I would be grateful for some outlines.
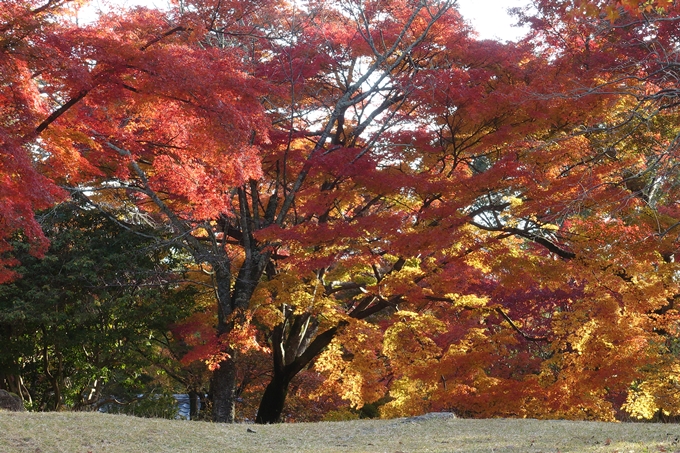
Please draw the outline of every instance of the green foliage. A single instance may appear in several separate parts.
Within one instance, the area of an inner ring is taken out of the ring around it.
[[[114,414],[123,414],[147,418],[154,418],[175,419],[180,411],[176,400],[171,393],[162,391],[159,393],[151,392],[151,393],[139,396],[135,395],[127,395],[126,399],[116,401],[107,405],[106,412]]]
[[[363,419],[367,418],[370,419],[375,418],[379,418],[380,416],[379,408],[379,404],[375,403],[368,403],[363,405],[359,411],[359,418]]]
[[[343,421],[356,420],[360,418],[356,411],[349,408],[340,408],[342,409],[334,410],[330,411],[324,416],[323,421],[335,422],[339,421]]]
[[[144,387],[146,381],[155,379],[151,365],[153,358],[162,359],[166,333],[170,324],[189,315],[193,309],[194,289],[178,284],[181,274],[181,263],[172,254],[158,246],[157,240],[151,238],[149,229],[133,225],[128,227],[96,211],[83,209],[74,203],[65,203],[41,215],[40,220],[52,245],[43,260],[30,256],[24,242],[17,240],[14,246],[22,265],[16,270],[23,276],[14,282],[0,286],[0,340],[4,346],[0,352],[0,369],[5,371],[0,378],[7,382],[21,380],[26,384],[24,397],[34,409],[82,408],[99,400],[111,382],[120,382],[129,387]]]

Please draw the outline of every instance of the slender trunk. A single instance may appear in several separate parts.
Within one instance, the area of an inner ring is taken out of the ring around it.
[[[41,326],[43,337],[43,349],[42,354],[44,373],[52,388],[54,396],[54,401],[53,410],[58,411],[61,406],[61,389],[59,383],[59,377],[58,373],[62,370],[58,370],[56,375],[52,372],[51,367],[50,356],[47,341],[47,330],[45,326]]]
[[[219,363],[219,368],[214,371],[211,381],[211,391],[213,406],[213,421],[220,423],[233,423],[235,418],[236,375],[236,367],[233,359],[229,358]]]
[[[210,393],[212,401],[212,418],[214,422],[223,423],[233,423],[235,418],[236,365],[231,351],[222,351],[229,354],[230,358],[223,360],[218,364],[218,368],[214,370],[210,383]],[[232,324],[229,318],[234,310],[232,297],[230,292],[231,278],[230,270],[227,265],[213,265],[215,272],[215,278],[218,307],[218,320],[217,335],[224,335],[231,330]]]
[[[275,372],[273,379],[267,386],[259,406],[255,422],[259,424],[271,424],[281,422],[281,418],[288,389],[290,380],[285,376]]]
[[[190,406],[189,415],[189,420],[196,420],[199,414],[201,401],[200,394],[196,390],[192,390],[188,393],[189,399],[189,408]]]

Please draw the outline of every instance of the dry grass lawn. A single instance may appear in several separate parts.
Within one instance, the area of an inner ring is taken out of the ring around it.
[[[270,425],[224,425],[201,422],[173,421],[94,413],[15,413],[0,411],[0,453],[54,453],[58,452],[83,453],[209,452],[275,452],[279,453],[370,452],[404,453],[417,452],[455,452],[476,453],[525,452],[529,453],[582,452],[637,453],[680,452],[680,425],[521,420],[505,419],[471,420],[435,416],[405,419]]]

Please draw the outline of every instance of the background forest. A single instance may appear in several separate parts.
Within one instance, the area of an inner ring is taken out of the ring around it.
[[[680,5],[671,0],[539,0],[513,14],[530,32],[519,43],[478,40],[451,0],[175,0],[170,8],[114,10],[83,26],[76,19],[82,0],[4,0],[0,5],[0,357],[0,387],[17,394],[33,410],[94,410],[105,405],[154,416],[172,393],[189,393],[195,417],[198,398],[210,409],[200,415],[221,423],[254,418],[258,423],[414,415],[432,411],[452,411],[464,417],[522,417],[596,420],[673,418],[680,415],[680,261],[675,261],[680,245]]]

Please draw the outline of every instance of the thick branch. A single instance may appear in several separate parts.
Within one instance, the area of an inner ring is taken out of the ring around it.
[[[494,231],[501,232],[525,238],[545,247],[549,251],[563,258],[568,260],[576,258],[576,253],[564,249],[560,247],[546,238],[541,236],[518,228],[508,227],[493,227],[484,225],[474,221],[469,222],[476,227],[488,231]]]
[[[182,26],[178,26],[174,28],[165,32],[159,36],[149,41],[138,50],[144,51],[150,47],[152,45],[160,41],[164,38],[178,32],[188,30],[184,27]]]
[[[35,130],[36,134],[39,134],[47,128],[48,126],[81,100],[88,94],[90,90],[82,90],[74,97],[51,114],[41,124],[37,126]]]
[[[349,324],[348,322],[343,320],[333,327],[316,336],[316,337],[309,345],[306,350],[289,365],[286,368],[286,376],[294,376],[308,365],[319,354],[326,348],[340,331]]]

